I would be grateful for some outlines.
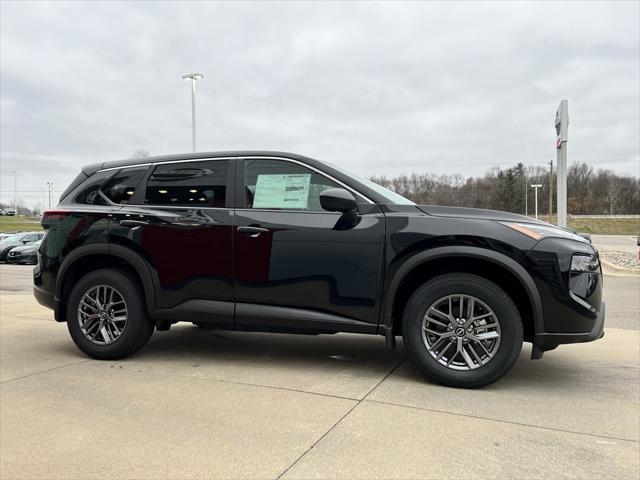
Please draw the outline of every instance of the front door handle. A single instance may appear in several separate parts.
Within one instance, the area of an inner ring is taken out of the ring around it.
[[[140,220],[123,220],[119,222],[121,226],[132,227],[143,226],[148,225],[148,222]]]
[[[270,231],[266,228],[259,227],[253,226],[240,226],[236,228],[238,232],[246,234],[250,236],[255,237],[259,236],[262,233],[266,233]]]

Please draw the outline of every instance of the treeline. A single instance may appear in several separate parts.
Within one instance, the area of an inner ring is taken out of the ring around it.
[[[420,204],[445,205],[495,209],[518,213],[525,213],[525,193],[528,201],[526,207],[530,215],[534,213],[535,190],[530,185],[537,184],[543,185],[538,191],[538,209],[540,214],[547,214],[549,210],[550,180],[553,186],[553,212],[556,213],[556,179],[555,170],[552,179],[549,168],[537,167],[525,167],[521,162],[513,167],[505,169],[493,167],[484,176],[465,178],[459,174],[448,175],[422,174],[400,175],[395,177],[377,176],[370,179]],[[576,215],[585,214],[640,214],[640,178],[627,175],[619,175],[610,170],[599,169],[596,173],[587,163],[572,163],[568,169],[567,188],[568,213]]]

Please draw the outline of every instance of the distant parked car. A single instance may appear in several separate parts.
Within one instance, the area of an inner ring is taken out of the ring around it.
[[[27,245],[15,247],[8,252],[6,259],[7,263],[22,264],[37,264],[37,252],[41,244],[41,240],[37,241],[37,242]]]
[[[22,232],[10,236],[0,242],[0,261],[6,261],[8,253],[14,248],[32,244],[41,240],[44,236],[44,232]]]
[[[16,214],[16,210],[13,208],[7,208],[2,210],[2,215],[11,216],[17,215]]]

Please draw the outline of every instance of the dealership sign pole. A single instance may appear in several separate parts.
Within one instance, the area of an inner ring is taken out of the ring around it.
[[[569,120],[568,113],[568,100],[562,100],[556,112],[555,122],[556,136],[557,162],[557,225],[563,227],[567,227],[567,133]]]

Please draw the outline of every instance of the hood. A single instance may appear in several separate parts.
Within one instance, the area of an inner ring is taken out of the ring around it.
[[[7,240],[0,242],[0,247],[21,246],[23,246],[23,245],[21,241],[5,241]]]
[[[416,205],[420,210],[429,215],[441,217],[452,217],[478,219],[501,221],[508,221],[524,223],[546,224],[546,223],[529,217],[517,214],[494,210],[473,208],[459,207],[424,205]]]
[[[37,244],[35,243],[27,245],[18,246],[12,249],[12,251],[19,252],[37,251],[40,245],[39,241]]]

